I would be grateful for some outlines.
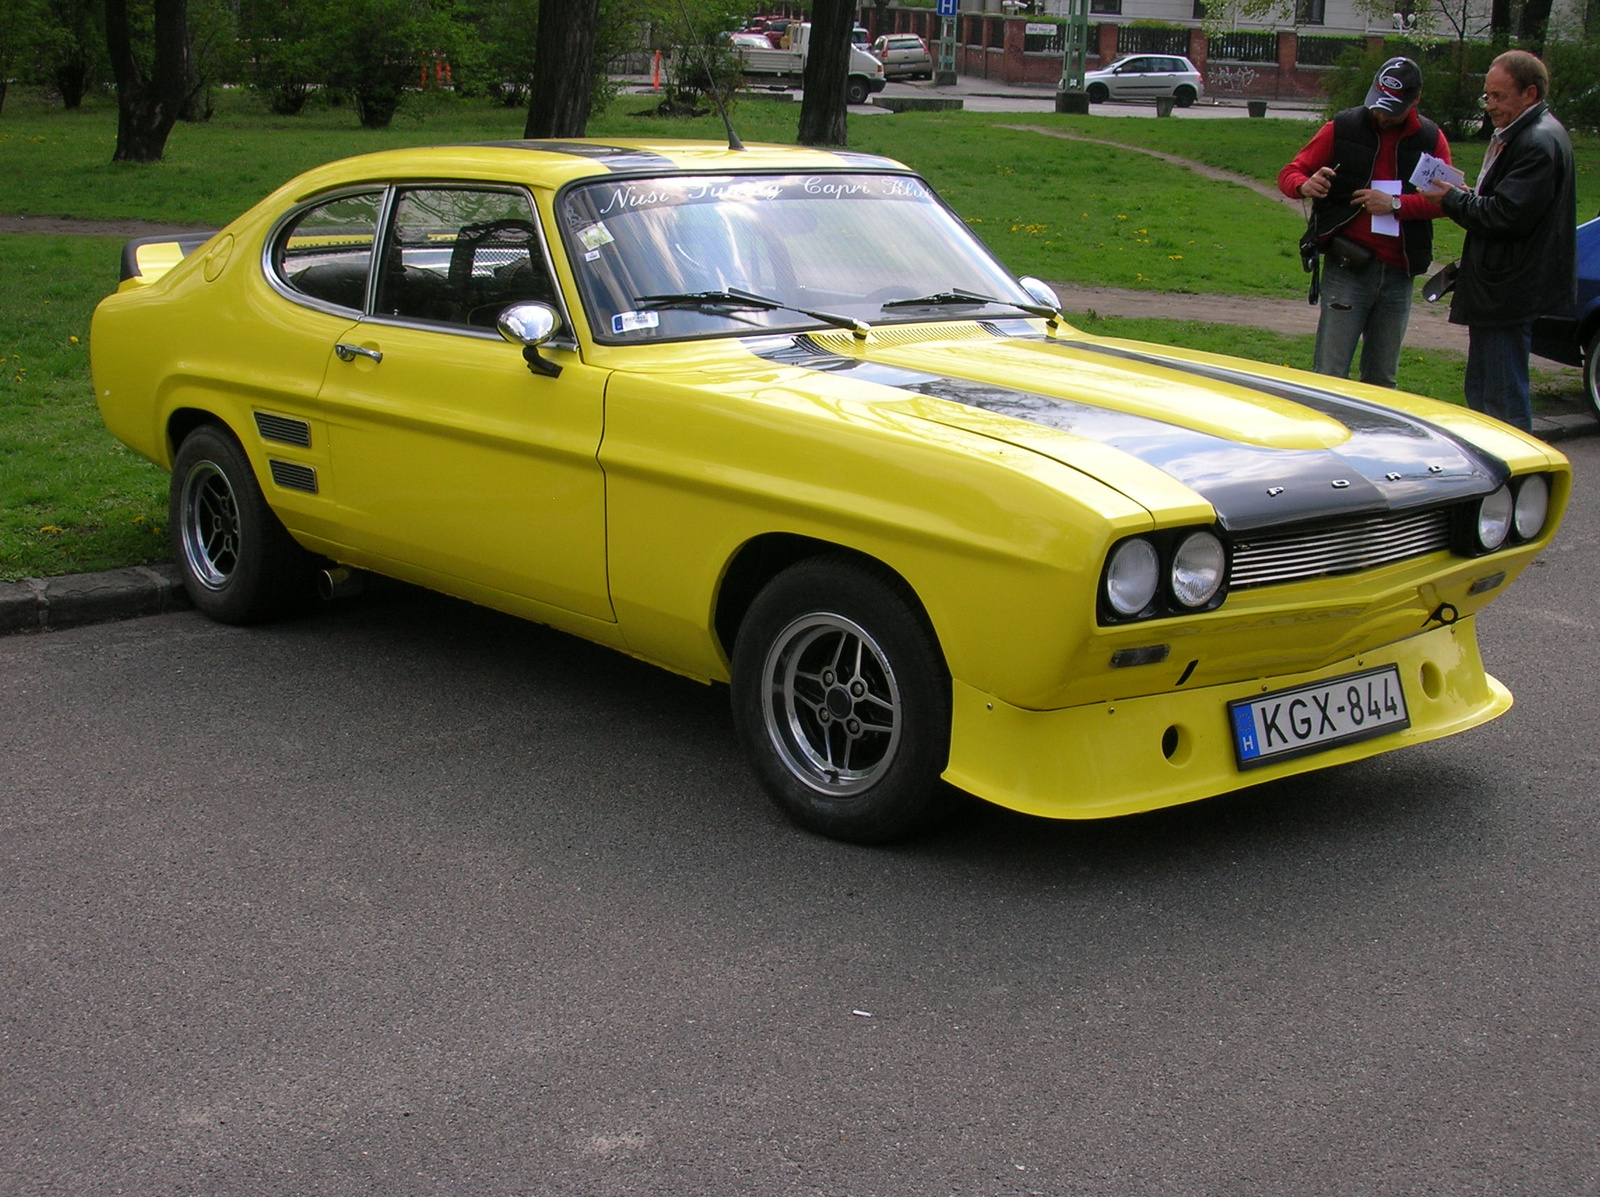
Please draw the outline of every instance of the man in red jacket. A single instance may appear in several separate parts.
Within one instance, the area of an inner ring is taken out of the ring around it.
[[[1422,74],[1416,63],[1406,58],[1391,58],[1378,70],[1363,106],[1339,112],[1279,173],[1279,189],[1286,195],[1311,201],[1311,218],[1322,256],[1320,313],[1313,366],[1317,372],[1347,379],[1358,340],[1361,345],[1361,382],[1393,388],[1410,311],[1414,278],[1428,271],[1432,256],[1432,221],[1442,215],[1439,206],[1418,192],[1410,180],[1424,153],[1449,164],[1449,143],[1435,124],[1415,111],[1422,89]]]

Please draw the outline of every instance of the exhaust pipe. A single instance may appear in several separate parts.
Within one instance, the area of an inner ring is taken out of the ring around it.
[[[318,591],[323,599],[329,601],[345,598],[360,594],[364,589],[364,581],[360,572],[346,567],[338,566],[320,572],[317,578]]]

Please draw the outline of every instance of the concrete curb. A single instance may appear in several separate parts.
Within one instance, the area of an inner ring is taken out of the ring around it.
[[[137,566],[97,573],[73,575],[0,584],[0,634],[59,629],[179,610],[190,606],[177,565],[168,563],[151,566]]]

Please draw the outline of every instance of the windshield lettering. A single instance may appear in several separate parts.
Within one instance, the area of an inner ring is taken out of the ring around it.
[[[806,194],[834,198],[865,193],[870,190],[864,182],[817,177],[812,177],[805,180],[803,187]]]

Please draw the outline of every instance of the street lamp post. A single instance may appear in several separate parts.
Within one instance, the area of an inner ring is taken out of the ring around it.
[[[1088,0],[1068,0],[1067,22],[1063,30],[1063,69],[1055,100],[1055,111],[1063,113],[1088,114],[1089,103],[1084,84],[1087,52]]]

